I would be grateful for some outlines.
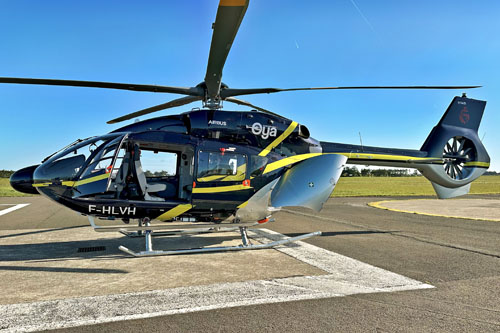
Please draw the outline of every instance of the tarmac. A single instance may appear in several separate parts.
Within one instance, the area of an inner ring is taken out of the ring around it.
[[[117,250],[120,244],[138,251],[144,246],[141,238],[129,238],[117,233],[96,233],[89,226],[86,218],[40,197],[16,198],[0,198],[0,279],[4,282],[0,292],[0,329],[7,331],[29,331],[60,328],[69,331],[223,331],[234,332],[243,330],[292,331],[372,330],[383,331],[500,331],[500,223],[494,221],[500,197],[493,196],[468,196],[464,199],[449,200],[394,198],[379,205],[399,211],[382,210],[369,206],[377,198],[335,198],[328,201],[320,214],[304,209],[285,209],[276,215],[276,221],[249,234],[253,242],[260,243],[320,230],[324,234],[296,244],[265,250],[139,258],[133,258]],[[239,233],[225,233],[153,238],[155,247],[166,249],[240,244]],[[475,207],[475,213],[486,207],[485,221],[403,213],[431,207],[434,201],[457,216],[459,211],[453,207]]]
[[[378,208],[399,212],[432,216],[466,219],[500,222],[500,200],[496,199],[485,199],[481,200],[473,199],[456,199],[452,200],[428,199],[418,199],[410,200],[388,200],[372,202],[368,205]]]

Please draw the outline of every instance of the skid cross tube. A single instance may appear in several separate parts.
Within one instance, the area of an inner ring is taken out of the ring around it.
[[[242,238],[242,244],[238,246],[212,247],[172,250],[153,250],[152,247],[148,249],[148,241],[146,237],[146,251],[135,252],[121,245],[119,249],[124,252],[135,257],[137,257],[171,255],[188,254],[200,253],[221,252],[251,250],[266,249],[299,241],[315,236],[321,235],[320,231],[310,233],[263,244],[251,244],[248,239],[246,227],[240,227],[240,231]]]
[[[314,232],[280,240],[262,244],[252,244],[249,239],[247,232],[249,227],[253,227],[263,225],[256,222],[252,223],[237,223],[222,225],[203,224],[204,227],[200,228],[200,225],[192,226],[181,225],[161,226],[151,225],[149,218],[140,220],[138,227],[121,227],[115,226],[105,227],[96,225],[93,216],[88,216],[89,222],[95,231],[118,231],[129,237],[145,237],[145,251],[135,252],[124,246],[119,246],[119,250],[136,257],[187,254],[201,253],[220,252],[266,249],[299,241],[315,236],[321,235],[321,231]],[[214,232],[225,232],[238,230],[239,229],[242,241],[243,243],[237,246],[207,247],[187,249],[169,250],[154,250],[153,245],[153,237],[155,233],[158,235],[171,235]],[[158,232],[157,230],[165,230],[169,231]]]

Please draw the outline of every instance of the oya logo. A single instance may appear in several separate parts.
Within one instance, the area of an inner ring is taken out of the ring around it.
[[[467,109],[468,108],[464,106],[464,108],[460,111],[459,118],[459,119],[462,124],[466,124],[470,119],[470,115]]]
[[[251,131],[254,135],[263,137],[261,138],[263,139],[267,139],[270,137],[276,137],[277,135],[277,128],[274,126],[263,125],[260,123],[256,122],[249,126],[247,124],[247,128],[251,129]]]

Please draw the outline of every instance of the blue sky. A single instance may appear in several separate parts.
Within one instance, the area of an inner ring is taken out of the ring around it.
[[[469,97],[488,101],[479,133],[492,159],[491,169],[500,171],[500,6],[499,1],[379,1],[357,0],[265,1],[252,0],[225,65],[223,81],[231,87],[296,87],[352,85],[483,85],[483,88],[467,91]],[[211,37],[211,24],[215,18],[218,1],[31,1],[0,2],[0,76],[71,79],[190,86],[196,85],[204,79]],[[46,156],[77,139],[106,133],[120,126],[104,123],[109,119],[179,97],[175,95],[87,88],[11,85],[0,85],[0,169],[16,169],[38,163]],[[463,91],[352,91],[291,92],[266,95],[245,96],[246,100],[309,126],[312,136],[320,140],[358,144],[360,131],[365,145],[419,149],[433,126],[437,123],[453,97]],[[161,115],[184,112],[201,104],[194,104],[157,113]],[[226,102],[225,109],[245,109]]]

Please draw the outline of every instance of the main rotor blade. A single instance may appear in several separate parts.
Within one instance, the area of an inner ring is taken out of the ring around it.
[[[469,89],[483,87],[481,86],[339,86],[337,87],[320,87],[298,88],[287,88],[283,89],[279,88],[261,88],[239,89],[234,89],[228,88],[222,89],[220,94],[222,99],[227,97],[244,95],[255,94],[274,93],[288,91],[316,90],[336,90],[359,89]]]
[[[204,92],[202,88],[198,87],[178,87],[140,84],[119,83],[107,82],[91,81],[71,80],[49,79],[27,78],[0,77],[0,83],[26,84],[43,85],[69,86],[115,89],[151,92],[168,93],[183,94],[193,96],[203,96]]]
[[[282,118],[284,117],[280,115],[272,112],[270,111],[254,105],[246,101],[234,98],[235,97],[229,97],[224,100],[226,101],[231,102],[236,104],[248,106],[260,111],[266,113]]]
[[[213,29],[214,29],[211,44],[205,80],[208,97],[213,98],[219,95],[223,68],[227,57],[242,20],[247,9],[249,0],[220,0]]]
[[[131,119],[140,116],[151,113],[169,108],[180,106],[194,102],[202,99],[202,97],[196,96],[188,96],[184,97],[170,101],[166,103],[158,105],[138,111],[116,118],[107,122],[108,124],[112,124]]]

